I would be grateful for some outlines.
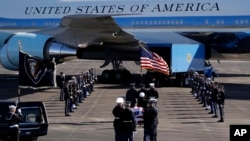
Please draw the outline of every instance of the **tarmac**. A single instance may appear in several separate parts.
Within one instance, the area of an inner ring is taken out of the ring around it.
[[[229,130],[230,125],[250,125],[250,93],[250,70],[249,72],[250,61],[219,61],[221,62],[211,61],[212,65],[219,71],[219,77],[215,78],[215,81],[225,84],[226,95],[225,114],[225,122],[221,123],[217,123],[218,118],[211,118],[212,115],[208,113],[196,99],[190,93],[191,88],[183,87],[162,87],[156,88],[159,93],[159,98],[158,102],[159,112],[158,141],[229,141]],[[55,88],[38,90],[29,90],[21,89],[20,96],[20,101],[43,101],[46,105],[49,121],[49,130],[48,135],[39,137],[38,141],[110,141],[114,140],[113,118],[112,111],[116,103],[115,102],[116,97],[124,96],[129,85],[109,84],[103,84],[97,83],[95,86],[95,91],[85,99],[70,117],[64,117],[64,102],[59,100],[59,89]],[[17,100],[18,75],[17,72],[4,69],[0,66],[0,100]],[[74,75],[87,70],[92,67],[98,75],[104,70],[98,67],[103,63],[100,61],[78,60],[73,60],[65,63],[57,65],[57,74],[62,71],[69,75]],[[134,74],[140,74],[140,68],[132,62],[124,62],[123,65]],[[137,131],[134,135],[134,141],[143,141],[143,128],[138,127]]]

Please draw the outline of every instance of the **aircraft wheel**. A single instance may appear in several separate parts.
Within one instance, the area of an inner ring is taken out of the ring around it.
[[[121,71],[118,70],[114,72],[114,81],[117,82],[121,83],[122,82],[124,77],[122,71]]]
[[[111,71],[109,70],[105,70],[103,71],[101,77],[102,75],[102,80],[105,82],[107,82],[111,80]]]

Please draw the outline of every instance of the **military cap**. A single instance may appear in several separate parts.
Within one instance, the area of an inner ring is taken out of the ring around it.
[[[148,84],[151,86],[149,87],[154,87],[156,85],[153,83]]]
[[[10,104],[9,109],[15,109],[17,107],[15,105],[11,105]]]
[[[124,99],[120,97],[118,98],[116,98],[116,103],[124,103]]]
[[[153,98],[150,98],[148,102],[151,103],[157,103],[157,99]]]
[[[144,97],[145,95],[145,93],[144,92],[140,92],[139,95],[140,97]]]

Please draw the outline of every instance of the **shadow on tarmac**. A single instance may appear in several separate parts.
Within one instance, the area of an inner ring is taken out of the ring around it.
[[[62,123],[64,122],[56,123],[49,123],[51,124],[58,125],[56,124],[60,125],[64,124],[65,125],[71,125],[69,126],[74,125],[80,126],[85,125],[93,125],[108,124],[113,123],[113,121],[99,121],[95,122],[87,122],[73,123],[69,122],[71,123]]]
[[[225,74],[221,73],[223,74],[219,73],[219,77],[250,77],[250,74]]]

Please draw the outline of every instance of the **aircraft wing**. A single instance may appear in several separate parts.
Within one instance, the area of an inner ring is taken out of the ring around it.
[[[112,48],[127,49],[125,48],[119,48],[120,45],[128,47],[132,47],[128,49],[132,49],[135,48],[138,44],[138,40],[132,35],[124,31],[116,24],[111,16],[97,15],[72,15],[68,16],[65,16],[62,20],[60,25],[56,27],[51,28],[40,31],[35,32],[50,35],[54,37],[56,41],[60,42],[76,47],[84,48],[90,45],[103,45],[107,44]],[[117,45],[115,46],[112,45]]]
[[[13,35],[4,36],[7,40],[6,44],[1,48],[2,55],[0,55],[1,64],[7,68],[11,70],[17,70],[19,62],[18,54],[19,50],[15,47],[17,43],[21,47],[22,51],[34,56],[45,59],[50,59],[55,58],[58,62],[62,62],[66,57],[71,56],[76,56],[80,59],[84,59],[105,60],[104,64],[100,67],[105,67],[111,62],[115,61],[128,60],[139,60],[140,56],[139,40],[134,37],[133,35],[126,32],[117,25],[111,16],[101,15],[71,15],[63,17],[61,21],[60,25],[53,27],[36,31],[29,33],[17,33]],[[6,57],[6,52],[12,56]]]
[[[134,35],[135,37],[149,46],[168,46],[172,44],[201,44],[195,40],[192,39],[184,36],[182,34],[175,32],[168,31],[166,28],[166,30],[150,29],[141,29],[133,30],[127,29],[129,30],[125,30],[125,31],[130,33]]]

